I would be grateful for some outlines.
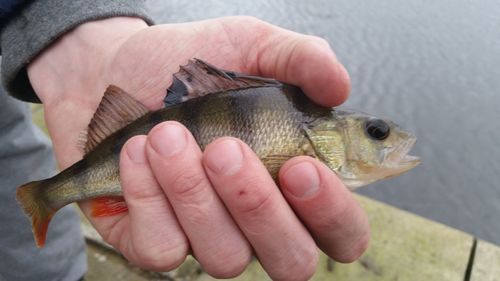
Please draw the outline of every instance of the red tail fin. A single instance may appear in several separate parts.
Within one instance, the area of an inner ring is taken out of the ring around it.
[[[17,199],[22,206],[26,214],[30,219],[32,223],[32,229],[37,247],[42,248],[45,244],[46,236],[49,223],[54,214],[58,210],[54,210],[46,205],[39,191],[40,187],[44,181],[34,181],[18,187],[16,195],[17,195]]]
[[[126,203],[123,197],[111,196],[104,196],[106,197],[101,197],[91,200],[91,207],[92,213],[90,214],[94,217],[102,217],[109,216],[125,212],[128,210]]]

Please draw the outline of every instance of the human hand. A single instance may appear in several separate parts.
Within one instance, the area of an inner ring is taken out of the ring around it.
[[[155,270],[171,270],[182,262],[190,249],[206,271],[216,277],[228,277],[238,275],[247,264],[253,250],[272,279],[301,280],[308,278],[314,271],[317,260],[315,241],[326,254],[339,261],[352,261],[364,251],[370,238],[366,217],[351,195],[334,174],[318,161],[305,157],[297,157],[287,162],[280,171],[281,193],[253,152],[241,141],[225,138],[215,141],[202,153],[190,134],[179,123],[167,122],[157,126],[146,136],[137,136],[127,142],[120,157],[122,188],[129,212],[111,217],[90,219],[104,238],[136,265]],[[88,124],[108,84],[119,85],[152,110],[158,109],[174,72],[191,57],[198,57],[223,68],[251,74],[271,77],[300,86],[315,102],[333,107],[346,99],[349,89],[349,78],[324,40],[287,31],[248,17],[233,17],[192,23],[154,26],[148,28],[138,19],[118,18],[84,24],[66,35],[37,58],[28,68],[30,81],[45,106],[47,123],[61,168],[67,167],[83,156],[76,146],[79,134]],[[90,215],[88,203],[81,203],[82,211]],[[162,151],[175,149],[165,156]],[[294,196],[293,189],[304,196]],[[223,168],[231,163],[229,171]]]

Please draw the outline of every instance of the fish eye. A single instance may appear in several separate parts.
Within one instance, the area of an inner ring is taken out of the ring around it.
[[[390,130],[390,126],[384,121],[380,119],[371,119],[365,122],[365,131],[369,137],[375,140],[380,140],[380,141],[385,139],[389,136]]]

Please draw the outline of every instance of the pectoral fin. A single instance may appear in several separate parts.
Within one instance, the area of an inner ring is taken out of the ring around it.
[[[261,159],[262,162],[266,167],[270,174],[277,183],[278,181],[278,176],[281,166],[288,160],[295,156],[293,155],[278,155],[274,154],[276,155],[269,155],[262,158]]]
[[[318,125],[310,128],[304,126],[303,130],[309,141],[302,149],[310,155],[317,158],[323,162],[333,171],[338,171],[344,164],[346,159],[345,156],[345,149],[342,135],[334,124],[324,123],[320,122]]]

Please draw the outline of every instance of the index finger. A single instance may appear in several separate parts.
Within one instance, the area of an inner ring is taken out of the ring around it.
[[[217,193],[246,237],[253,247],[259,260],[263,267],[273,280],[308,280],[313,273],[317,263],[317,253],[315,243],[307,231],[288,205],[265,167],[249,147],[240,140],[229,138],[221,138],[208,145],[205,151],[203,160],[206,172]]]

